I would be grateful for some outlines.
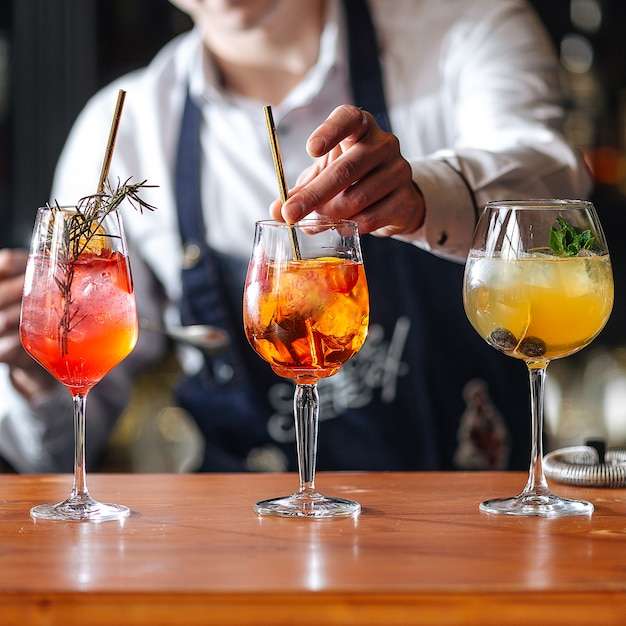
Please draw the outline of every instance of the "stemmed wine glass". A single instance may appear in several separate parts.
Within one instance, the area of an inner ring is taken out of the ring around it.
[[[263,221],[257,223],[253,248],[244,291],[244,324],[247,337],[254,350],[269,363],[277,375],[295,380],[294,413],[300,484],[297,493],[256,503],[255,510],[259,515],[290,517],[321,518],[359,514],[360,505],[353,501],[321,495],[315,488],[315,477],[319,410],[317,384],[319,379],[334,375],[362,346],[367,334],[369,319],[369,298],[357,227],[354,222],[343,220],[308,219],[291,226],[281,222]]]
[[[542,200],[490,202],[486,205],[477,224],[464,275],[463,299],[466,313],[475,330],[493,347],[508,355],[525,361],[529,372],[532,427],[532,436],[529,478],[524,490],[518,496],[488,500],[480,504],[480,509],[486,512],[515,515],[553,517],[591,514],[594,506],[588,502],[561,498],[551,493],[544,475],[542,441],[544,386],[547,366],[551,360],[568,356],[587,346],[604,327],[612,310],[614,289],[611,263],[605,238],[595,208],[589,201],[547,199]]]
[[[137,340],[138,328],[134,291],[122,222],[118,211],[99,210],[96,201],[85,207],[46,206],[38,209],[27,264],[21,310],[20,329],[22,343],[26,351],[70,391],[73,401],[75,438],[74,481],[70,496],[63,502],[32,507],[31,514],[34,518],[75,521],[92,521],[119,520],[129,515],[129,509],[123,505],[99,503],[90,496],[86,482],[85,451],[85,404],[89,390],[131,352]]]

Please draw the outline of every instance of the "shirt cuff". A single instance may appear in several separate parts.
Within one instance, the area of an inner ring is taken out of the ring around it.
[[[443,159],[429,159],[411,162],[413,179],[423,195],[426,209],[424,224],[414,233],[394,236],[395,238],[412,243],[436,255],[464,263],[469,250],[477,217],[477,209],[471,189],[459,170],[455,167],[454,163]]]

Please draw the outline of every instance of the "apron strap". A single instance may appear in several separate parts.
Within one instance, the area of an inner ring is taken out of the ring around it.
[[[212,382],[220,386],[244,384],[246,374],[233,339],[239,329],[233,328],[233,316],[229,309],[227,296],[214,253],[206,243],[205,228],[201,206],[201,167],[200,136],[201,112],[187,93],[184,109],[177,154],[175,174],[176,203],[181,240],[183,245],[182,296],[180,304],[181,320],[184,325],[209,324],[226,330],[231,338],[229,348],[217,356],[205,356],[208,372]]]
[[[229,309],[228,293],[220,272],[220,265],[215,252],[207,245],[201,198],[201,168],[202,160],[200,140],[201,111],[187,92],[184,108],[176,159],[175,178],[176,202],[180,234],[183,247],[183,264],[182,275],[183,293],[180,305],[182,324],[211,324],[226,330],[231,338],[231,346],[224,354],[206,359],[210,374],[216,383],[230,385],[244,382],[246,376],[242,356],[238,354],[236,337],[240,337],[241,329],[233,327],[233,319],[239,319]],[[381,128],[389,130],[389,126],[376,38],[367,3],[363,0],[343,0],[348,33],[351,86],[355,103],[373,114]]]
[[[348,31],[348,48],[351,88],[355,104],[361,108],[371,113],[382,130],[391,132],[384,91],[384,86],[380,60],[380,54],[375,31],[366,0],[343,0],[344,9]]]

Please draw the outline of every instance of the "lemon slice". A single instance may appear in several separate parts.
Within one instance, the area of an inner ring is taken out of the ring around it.
[[[79,248],[82,252],[100,256],[105,252],[110,252],[112,248],[110,239],[107,235],[106,230],[101,226],[96,223],[89,224],[89,230],[85,229],[84,233],[80,235],[79,244],[80,242]]]

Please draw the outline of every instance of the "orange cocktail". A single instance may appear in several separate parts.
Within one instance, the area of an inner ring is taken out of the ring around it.
[[[287,496],[263,500],[254,504],[254,511],[263,516],[318,518],[357,515],[361,509],[359,502],[322,494],[315,488],[315,474],[320,403],[317,385],[319,379],[334,375],[362,346],[367,335],[369,320],[369,297],[357,224],[352,221],[317,218],[289,225],[275,221],[256,222],[255,238],[244,291],[243,314],[245,333],[253,349],[270,364],[277,375],[294,380],[294,429],[300,484],[297,492]]]
[[[314,259],[277,262],[266,261],[256,265],[248,277],[244,302],[246,335],[253,348],[269,363],[278,375],[292,379],[313,378],[317,379],[331,376],[362,347],[367,333],[369,316],[368,288],[362,263],[340,258],[323,257]]]

